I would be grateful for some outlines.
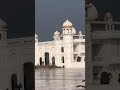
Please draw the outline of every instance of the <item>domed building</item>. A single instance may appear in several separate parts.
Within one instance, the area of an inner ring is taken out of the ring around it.
[[[53,40],[52,41],[38,42],[38,38],[35,40],[37,40],[36,43],[36,48],[35,52],[36,54],[35,59],[36,57],[35,61],[35,65],[54,65],[59,67],[72,68],[84,68],[85,66],[85,35],[83,35],[81,31],[77,34],[75,29],[72,23],[73,22],[71,22],[67,19],[63,24],[62,28],[61,26],[62,32],[61,34],[59,31],[55,31],[53,36]]]
[[[120,23],[118,20],[114,20],[113,15],[112,16],[111,12],[106,12],[104,15],[104,17],[101,17],[95,6],[88,0],[85,1],[88,1],[85,8],[86,10],[86,25],[85,30],[86,42],[85,46],[86,68],[86,89],[90,90],[119,90],[120,88],[119,84],[118,79],[120,79]],[[103,0],[99,0],[97,1],[101,1]],[[114,86],[114,89],[113,88]]]
[[[33,37],[14,38],[10,39],[7,38],[7,23],[0,19],[0,69],[1,73],[0,78],[0,90],[19,90],[17,89],[24,90],[35,90],[35,86],[34,80],[35,82],[34,75],[34,40],[35,42],[34,37],[35,39],[34,35]]]

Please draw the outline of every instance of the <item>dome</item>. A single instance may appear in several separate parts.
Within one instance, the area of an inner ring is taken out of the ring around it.
[[[111,17],[112,16],[110,12],[107,12],[106,15],[106,17]]]
[[[5,29],[7,25],[6,21],[5,23],[1,18],[0,20],[0,27],[1,29]]]
[[[76,34],[76,31],[74,27],[72,27],[72,33],[75,34]]]
[[[94,19],[98,18],[98,12],[95,6],[91,3],[90,2],[90,6],[92,7],[88,8],[87,13],[88,18],[91,19],[96,20]]]
[[[7,23],[5,22],[1,19],[0,20],[0,26],[7,26]]]
[[[35,33],[35,37],[38,37],[37,33],[36,35]]]
[[[63,27],[66,28],[72,28],[73,24],[67,19],[63,24]]]
[[[82,32],[80,30],[78,34],[81,35],[82,35]]]
[[[55,34],[53,35],[59,35],[61,34],[57,31],[53,33]]]

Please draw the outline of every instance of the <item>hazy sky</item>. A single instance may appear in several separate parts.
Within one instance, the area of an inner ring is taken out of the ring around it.
[[[53,33],[57,30],[61,32],[62,32],[61,27],[62,27],[62,23],[68,18],[65,17],[69,17],[68,19],[72,22],[77,31],[77,32],[81,30],[82,32],[84,29],[84,23],[85,19],[84,21],[85,12],[84,7],[85,3],[84,5],[84,0],[34,0],[36,1],[35,4],[35,22],[36,28],[35,30],[38,35],[39,35],[40,41],[52,40]]]

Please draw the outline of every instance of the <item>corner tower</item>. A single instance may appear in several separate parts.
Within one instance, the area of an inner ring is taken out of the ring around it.
[[[61,52],[60,39],[60,32],[56,31],[54,33],[53,39],[54,37],[54,42],[55,48],[54,46],[55,50],[54,48],[55,52],[54,50],[55,54],[55,65],[60,66],[62,65],[60,64],[61,62],[60,54]]]
[[[63,28],[62,29],[63,31],[63,35],[67,34],[71,35],[69,34],[73,35],[71,34],[76,34],[76,32],[75,28],[74,28],[72,23],[67,19],[63,24]]]
[[[62,27],[63,33],[63,40],[64,52],[65,64],[65,68],[69,68],[70,66],[71,61],[73,61],[73,35],[76,34],[76,30],[74,28],[72,23],[68,20],[66,20],[63,24],[63,29]]]

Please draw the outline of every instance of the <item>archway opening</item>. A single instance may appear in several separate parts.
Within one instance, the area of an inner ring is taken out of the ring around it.
[[[55,65],[55,57],[53,55],[52,60],[52,65]]]
[[[43,65],[42,58],[40,56],[40,65]]]
[[[11,80],[12,90],[16,90],[17,84],[17,75],[16,74],[12,74]]]
[[[49,65],[49,53],[47,51],[45,54],[45,65]]]
[[[23,65],[24,69],[24,90],[35,90],[35,75],[34,71],[35,73],[34,69],[35,70],[33,62],[28,62],[24,63],[24,67]]]
[[[64,58],[64,56],[62,56],[62,63],[65,63]]]
[[[0,33],[0,41],[2,39],[2,35]]]
[[[110,83],[110,79],[109,74],[108,72],[102,72],[100,76],[101,76],[100,81],[101,84],[109,84]]]

